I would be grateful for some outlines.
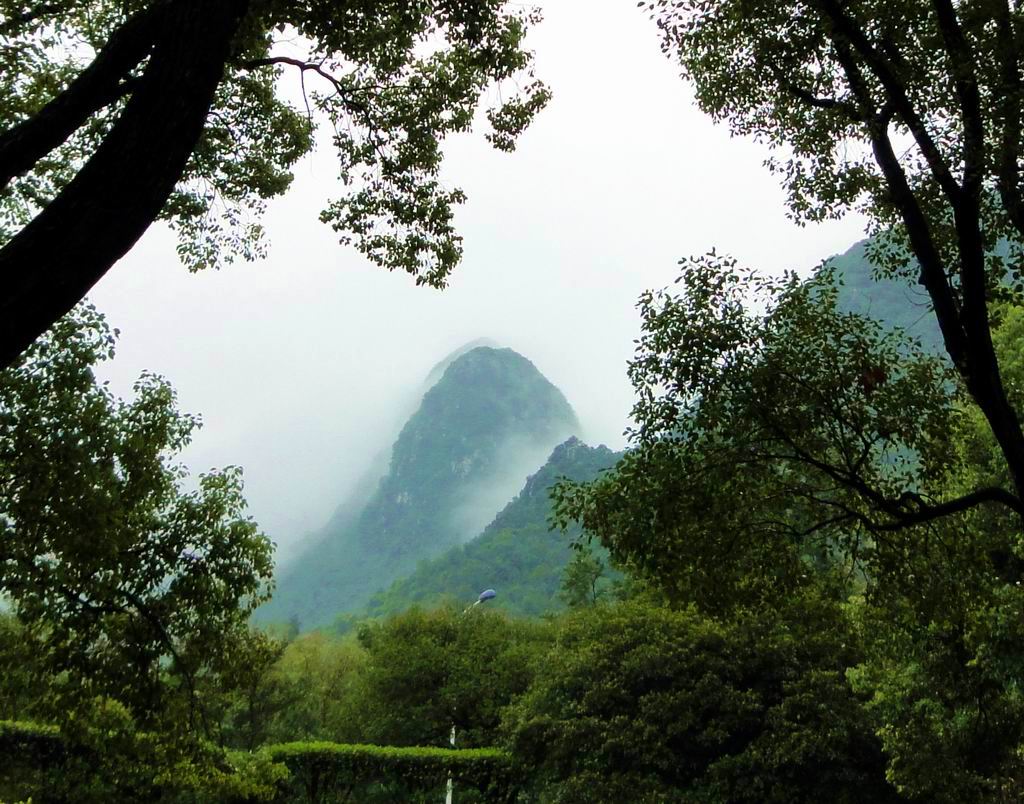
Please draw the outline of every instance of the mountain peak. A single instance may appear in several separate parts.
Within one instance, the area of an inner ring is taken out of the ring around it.
[[[406,422],[392,448],[389,468],[367,499],[355,501],[351,509],[362,511],[345,522],[326,527],[317,541],[282,574],[275,597],[260,618],[282,620],[296,615],[306,627],[331,621],[339,613],[360,609],[374,592],[415,568],[416,564],[477,535],[521,488],[524,476],[540,467],[553,448],[580,430],[576,415],[562,393],[525,357],[511,349],[478,344],[435,366],[440,375],[424,394],[418,410]]]
[[[442,376],[449,365],[467,353],[478,348],[488,348],[501,349],[500,345],[495,341],[489,338],[481,337],[462,345],[451,352],[444,358],[433,366],[426,376],[425,384],[429,389]]]
[[[414,571],[371,599],[366,613],[376,616],[403,610],[414,604],[431,605],[444,599],[471,600],[477,589],[493,586],[500,591],[495,605],[519,615],[535,616],[561,608],[558,596],[564,568],[572,556],[571,541],[581,533],[575,524],[567,535],[552,531],[549,521],[552,511],[550,488],[561,478],[587,482],[613,466],[622,456],[604,446],[590,447],[574,436],[555,447],[546,463],[528,477],[522,489],[474,540],[419,565]]]

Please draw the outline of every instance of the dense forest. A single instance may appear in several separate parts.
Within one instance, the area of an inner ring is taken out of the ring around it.
[[[790,215],[804,225],[860,212],[870,237],[807,274],[767,275],[716,250],[681,260],[674,284],[645,292],[637,303],[640,333],[626,371],[635,396],[625,452],[585,444],[570,402],[528,359],[511,350],[475,345],[442,362],[391,450],[388,466],[337,513],[301,559],[275,579],[274,545],[248,514],[237,466],[190,477],[180,459],[199,426],[165,378],[146,371],[124,399],[101,378],[119,335],[84,295],[156,220],[171,223],[191,269],[261,256],[259,215],[291,183],[291,166],[318,147],[335,149],[343,181],[321,218],[373,262],[441,289],[463,253],[454,210],[465,198],[441,178],[445,139],[486,120],[488,143],[506,152],[550,98],[523,40],[540,15],[517,4],[149,0],[40,3],[0,0],[0,190],[0,596],[0,801],[21,802],[703,802],[1008,802],[1024,800],[1024,227],[1024,12],[1017,4],[940,0],[642,2],[702,110],[734,133],[770,144]],[[278,80],[290,70],[321,87],[300,111],[279,95]],[[309,58],[278,55],[297,41]]]

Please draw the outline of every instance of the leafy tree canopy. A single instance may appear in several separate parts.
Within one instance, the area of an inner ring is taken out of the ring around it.
[[[104,694],[122,703],[141,725],[154,729],[162,717],[186,731],[203,729],[197,697],[198,678],[227,670],[232,651],[249,642],[247,615],[266,597],[272,571],[272,545],[245,514],[240,470],[232,468],[202,476],[193,491],[183,489],[184,472],[172,457],[186,444],[198,421],[176,409],[173,389],[159,376],[142,375],[131,401],[118,400],[92,373],[96,363],[111,356],[114,337],[97,312],[85,306],[68,316],[0,376],[0,592],[8,596],[56,689],[52,716],[74,716],[68,701]]]
[[[919,280],[929,295],[947,351],[967,390],[982,412],[1009,467],[1018,514],[1024,494],[1024,437],[1018,413],[1007,397],[991,335],[990,300],[1008,274],[1019,292],[1024,268],[1020,243],[1024,242],[1024,189],[1020,169],[1024,130],[1021,84],[1024,11],[1016,4],[938,0],[877,1],[803,0],[770,4],[736,0],[663,0],[645,4],[660,23],[665,51],[677,56],[685,74],[694,81],[699,105],[737,133],[751,135],[778,148],[784,155],[769,162],[788,188],[790,211],[799,222],[836,217],[855,207],[867,213],[877,236],[871,255],[884,272]],[[1012,242],[1007,250],[994,250],[1002,238]]]
[[[1015,508],[1003,503],[1010,472],[986,419],[946,362],[921,348],[918,342],[858,314],[840,312],[827,272],[803,284],[791,278],[765,281],[721,258],[711,256],[687,262],[681,288],[642,297],[643,331],[630,372],[637,394],[633,446],[614,471],[588,484],[562,484],[557,491],[559,516],[578,519],[627,567],[654,581],[671,599],[727,620],[746,610],[769,620],[809,590],[858,598],[852,612],[862,630],[864,653],[850,680],[866,696],[890,763],[887,775],[902,793],[930,801],[984,801],[1018,795],[1024,720],[1017,680],[1024,668],[1021,577],[1024,558]],[[993,307],[993,336],[1012,404],[1021,405],[1020,307]]]
[[[895,791],[885,783],[882,752],[859,702],[844,680],[844,670],[857,656],[856,638],[838,607],[811,596],[797,596],[784,616],[746,615],[734,621],[717,621],[691,609],[673,610],[641,601],[582,609],[563,617],[556,640],[529,690],[508,711],[506,726],[518,758],[534,771],[541,800],[556,802],[619,801],[743,802],[896,801]]]
[[[0,316],[0,359],[6,364],[75,303],[156,219],[167,220],[179,233],[179,254],[191,269],[260,256],[265,248],[259,222],[266,200],[284,192],[291,180],[290,167],[318,144],[318,126],[338,156],[341,193],[323,212],[320,218],[382,267],[410,272],[418,282],[440,287],[461,255],[460,239],[453,226],[453,209],[465,196],[441,181],[442,142],[449,134],[468,130],[490,88],[499,89],[486,114],[493,146],[506,151],[550,95],[531,73],[531,55],[521,48],[527,25],[537,20],[536,13],[495,0],[483,2],[284,2],[280,0],[77,0],[61,3],[3,0],[0,9],[0,268],[6,280]],[[293,80],[303,95],[298,109],[282,97],[281,81]]]
[[[838,311],[836,290],[825,272],[810,282],[764,279],[724,258],[712,255],[685,262],[680,291],[645,293],[640,302],[644,329],[629,373],[636,392],[634,446],[614,471],[588,485],[561,484],[557,492],[561,520],[579,519],[611,549],[613,558],[655,579],[678,599],[697,602],[711,610],[773,598],[803,584],[813,563],[828,566],[838,554],[852,562],[870,560],[879,535],[901,530],[977,505],[1001,501],[1006,492],[998,485],[973,488],[965,494],[951,493],[943,483],[958,455],[949,445],[961,414],[955,374],[941,360],[923,351],[917,342],[863,316]]]
[[[549,643],[549,628],[541,623],[510,619],[496,612],[482,611],[478,608],[464,613],[452,608],[427,611],[415,608],[377,623],[367,623],[360,629],[359,640],[368,654],[360,700],[363,740],[380,744],[448,746],[452,726],[456,727],[457,747],[494,746],[502,709],[517,695],[525,691],[534,678],[536,657]]]

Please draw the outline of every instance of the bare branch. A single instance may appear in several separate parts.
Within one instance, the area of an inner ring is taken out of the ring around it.
[[[966,511],[979,506],[992,503],[1003,505],[1019,515],[1024,515],[1024,504],[1019,498],[1000,487],[984,487],[950,501],[929,505],[918,502],[915,508],[901,511],[893,522],[885,523],[872,523],[869,527],[876,531],[894,531],[931,522],[949,515]]]
[[[312,71],[326,80],[332,85],[337,93],[345,99],[346,103],[351,103],[362,111],[366,111],[365,105],[353,99],[350,91],[341,80],[332,75],[324,69],[322,63],[304,61],[290,57],[277,56],[243,62],[241,66],[246,69],[251,70],[266,66],[287,65],[293,66],[301,70],[303,74],[308,71]]]
[[[768,67],[781,87],[787,92],[806,105],[817,109],[840,111],[853,122],[865,122],[864,112],[848,102],[842,101],[835,98],[819,96],[807,89],[796,84],[787,77],[779,66],[769,62]]]

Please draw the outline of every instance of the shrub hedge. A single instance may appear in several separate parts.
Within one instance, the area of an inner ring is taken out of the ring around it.
[[[346,797],[373,784],[386,786],[397,784],[408,794],[425,793],[443,787],[450,774],[464,801],[466,791],[471,790],[477,793],[472,799],[493,802],[513,801],[518,791],[520,778],[509,754],[497,749],[448,749],[428,747],[386,747],[371,745],[353,745],[322,742],[296,742],[270,746],[263,749],[271,759],[289,767],[292,795],[300,791],[311,804]]]
[[[48,775],[67,764],[67,747],[57,727],[27,722],[0,721],[0,801],[20,801],[46,786]]]
[[[64,743],[56,726],[45,725],[28,722],[0,720],[0,753],[5,759],[16,759],[34,762],[50,761],[64,754]]]
[[[522,779],[509,754],[497,749],[448,749],[428,747],[390,747],[314,742],[297,742],[266,746],[252,758],[257,764],[234,761],[228,763],[238,777],[235,784],[225,779],[220,782],[223,796],[225,786],[245,789],[256,780],[241,777],[254,775],[263,790],[268,779],[267,766],[277,766],[275,802],[305,801],[314,804],[330,801],[414,800],[436,798],[451,775],[461,801],[514,802]],[[63,737],[58,727],[25,722],[0,721],[0,802],[7,796],[31,794],[36,788],[47,801],[46,779],[74,766],[90,767],[99,756],[86,756],[96,749],[79,746]],[[263,800],[264,796],[239,796],[235,800]],[[230,759],[243,759],[234,751]]]
[[[74,734],[63,733],[57,727],[25,722],[0,721],[0,802],[30,798],[37,804],[74,801],[78,804],[106,804],[117,801],[151,801],[166,804],[243,804],[273,800],[288,775],[287,768],[264,756],[223,749],[208,742],[177,746],[163,742],[155,734],[110,728],[89,728]]]

